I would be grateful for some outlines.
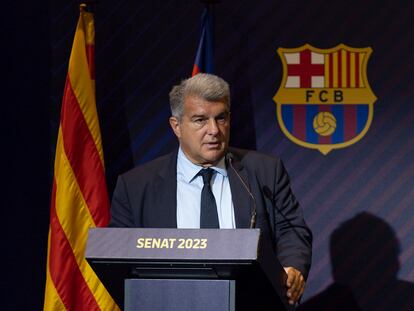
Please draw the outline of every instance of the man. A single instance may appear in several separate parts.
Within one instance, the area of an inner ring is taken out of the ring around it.
[[[241,228],[258,227],[274,242],[275,251],[288,276],[286,282],[289,304],[295,304],[302,295],[311,260],[311,234],[304,221],[300,207],[290,188],[289,178],[280,159],[253,151],[243,150],[228,147],[230,132],[230,93],[228,84],[221,78],[208,74],[198,74],[174,87],[170,93],[171,115],[169,122],[179,142],[179,150],[138,167],[120,176],[113,195],[110,226],[119,227],[194,228]]]

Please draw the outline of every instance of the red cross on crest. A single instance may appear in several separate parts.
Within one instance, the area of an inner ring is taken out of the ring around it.
[[[300,57],[299,60],[299,64],[287,63],[287,73],[288,77],[297,76],[299,77],[300,81],[299,87],[304,88],[308,88],[312,87],[311,82],[311,76],[324,76],[324,68],[323,64],[316,64],[312,63],[311,51],[307,49],[299,53]]]

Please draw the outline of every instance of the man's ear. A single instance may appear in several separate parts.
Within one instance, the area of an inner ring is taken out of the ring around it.
[[[180,123],[177,117],[172,116],[169,118],[169,122],[172,129],[177,137],[179,138],[181,137],[180,124]]]

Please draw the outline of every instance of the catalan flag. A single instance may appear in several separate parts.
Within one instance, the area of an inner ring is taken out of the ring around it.
[[[203,12],[201,20],[201,29],[200,38],[193,68],[192,75],[193,76],[200,72],[207,73],[213,73],[214,69],[214,32],[213,9],[213,5],[207,5]]]
[[[106,226],[109,221],[109,200],[105,180],[103,152],[95,99],[94,56],[94,24],[93,15],[85,10],[86,6],[81,4],[79,18],[72,47],[63,98],[54,167],[54,176],[51,200],[51,205],[44,310],[120,310],[84,258],[88,229],[99,226]]]

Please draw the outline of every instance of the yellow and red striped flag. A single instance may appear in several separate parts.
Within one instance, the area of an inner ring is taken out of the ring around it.
[[[109,221],[109,201],[105,180],[103,152],[95,98],[94,55],[94,22],[92,13],[86,12],[85,5],[81,5],[79,17],[72,48],[62,103],[61,114],[54,167],[54,176],[51,200],[51,205],[44,310],[120,310],[114,301],[84,258],[88,229],[99,226],[106,226]]]

